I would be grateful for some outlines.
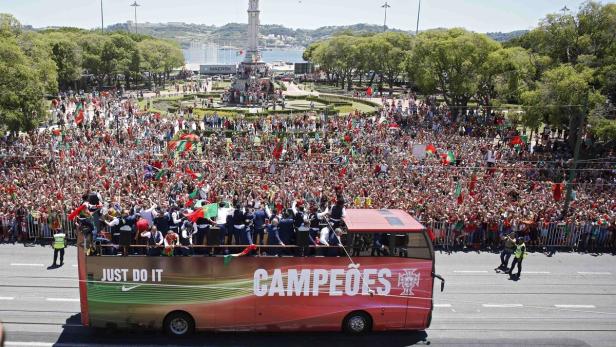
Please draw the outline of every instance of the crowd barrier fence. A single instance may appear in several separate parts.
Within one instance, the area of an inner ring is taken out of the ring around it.
[[[448,251],[453,251],[465,249],[488,250],[496,250],[502,247],[501,235],[513,233],[517,236],[524,237],[527,245],[530,249],[539,248],[581,251],[595,251],[616,248],[616,232],[614,228],[594,223],[568,224],[555,222],[546,224],[523,224],[516,227],[506,225],[502,222],[496,225],[487,225],[465,226],[461,224],[441,221],[432,221],[423,224],[434,237],[434,244],[436,248]],[[13,216],[0,216],[0,241],[8,239],[35,242],[49,242],[53,237],[54,230],[63,230],[69,240],[76,240],[77,226],[67,218],[67,214],[43,215],[35,211],[34,213],[26,213],[24,217],[18,219]]]

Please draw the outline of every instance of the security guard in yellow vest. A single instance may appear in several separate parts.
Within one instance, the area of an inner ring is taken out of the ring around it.
[[[60,230],[54,234],[53,248],[54,250],[53,267],[57,267],[56,263],[57,259],[58,253],[60,254],[60,262],[59,266],[62,266],[65,252],[66,242],[66,235]]]
[[[513,277],[512,273],[515,266],[517,265],[518,272],[516,276],[517,279],[519,279],[521,274],[522,266],[522,262],[526,255],[526,247],[524,241],[522,237],[518,237],[516,244],[516,248],[514,252],[514,259],[510,268],[509,273],[510,277]]]

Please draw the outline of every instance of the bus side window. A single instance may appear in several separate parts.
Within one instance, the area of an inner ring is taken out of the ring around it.
[[[406,236],[406,251],[407,249],[406,257],[412,258],[425,259],[432,259],[432,254],[430,250],[430,247],[423,233],[407,233]]]
[[[351,251],[352,250],[351,255],[355,257],[388,256],[390,247],[388,235],[381,233],[358,233],[352,235]]]

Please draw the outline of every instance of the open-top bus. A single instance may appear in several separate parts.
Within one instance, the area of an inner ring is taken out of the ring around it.
[[[187,335],[196,330],[235,331],[344,331],[359,333],[371,330],[423,330],[429,327],[432,318],[434,278],[439,276],[434,274],[434,250],[424,227],[403,210],[357,210],[349,209],[344,218],[343,247],[338,247],[339,256],[254,256],[238,257],[228,263],[220,256],[162,257],[135,256],[127,257],[103,256],[86,256],[79,241],[78,261],[82,324],[91,327],[138,327],[164,329],[167,333],[178,336]]]

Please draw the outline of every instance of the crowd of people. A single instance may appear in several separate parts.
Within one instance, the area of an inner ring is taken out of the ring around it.
[[[545,225],[556,223],[588,225],[588,235],[602,244],[614,245],[616,236],[616,173],[609,161],[588,162],[578,168],[568,213],[563,215],[566,192],[565,180],[571,163],[569,151],[563,141],[548,132],[522,133],[508,121],[504,113],[496,111],[449,109],[432,98],[420,99],[411,94],[383,99],[384,109],[369,115],[356,112],[334,116],[311,112],[255,118],[212,116],[194,118],[188,113],[162,115],[139,108],[136,98],[122,99],[106,92],[80,95],[60,95],[52,104],[50,125],[25,134],[8,133],[0,139],[0,223],[4,239],[16,238],[28,223],[42,223],[48,235],[70,223],[67,216],[92,195],[99,201],[91,206],[95,221],[92,227],[98,231],[115,227],[120,219],[144,219],[148,223],[133,227],[133,234],[161,242],[154,216],[164,216],[181,238],[182,227],[196,204],[221,203],[235,211],[252,215],[255,211],[269,209],[268,222],[280,224],[294,217],[289,210],[301,206],[306,216],[323,213],[340,203],[346,208],[401,208],[428,226],[441,221],[452,225],[456,235],[483,235],[482,239],[498,241],[498,234],[514,232],[538,245],[545,237]],[[328,235],[313,235],[323,242],[333,239]],[[210,220],[209,225],[220,225],[222,221]],[[240,239],[236,243],[255,242],[251,239]]]

